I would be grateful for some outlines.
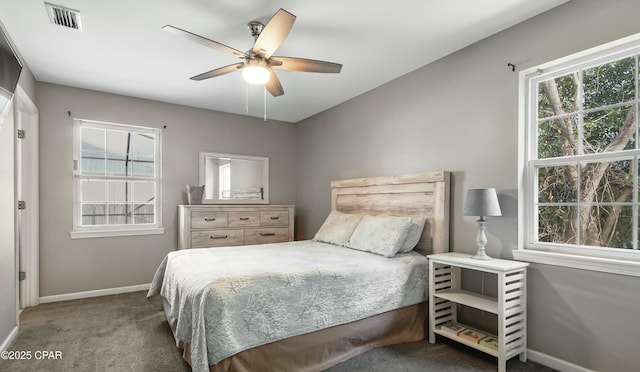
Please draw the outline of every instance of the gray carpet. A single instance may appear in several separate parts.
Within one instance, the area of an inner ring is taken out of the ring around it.
[[[177,348],[158,304],[147,302],[144,291],[125,294],[46,304],[24,310],[20,318],[21,325],[19,334],[9,349],[13,351],[31,351],[31,360],[0,360],[0,371],[20,372],[25,371],[169,371],[173,372],[190,371],[189,366],[182,360],[181,351]],[[423,341],[375,349],[331,368],[330,372],[355,371],[379,372],[386,371],[402,372],[418,371],[496,371],[496,359],[456,343],[440,340],[433,345]],[[508,361],[507,370],[512,371],[553,371],[533,362],[522,363],[516,357]],[[35,360],[36,351],[61,351],[62,359]]]

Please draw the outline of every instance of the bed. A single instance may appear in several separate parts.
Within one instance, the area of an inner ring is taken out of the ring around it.
[[[193,249],[170,252],[157,270],[147,297],[160,295],[168,322],[174,334],[177,346],[184,349],[184,357],[194,371],[251,371],[268,370],[297,371],[321,371],[375,347],[423,339],[427,314],[426,295],[428,272],[426,254],[448,252],[449,172],[440,171],[391,177],[361,178],[331,182],[331,213],[374,219],[384,216],[406,217],[426,221],[414,250],[389,257],[314,240],[236,247]]]

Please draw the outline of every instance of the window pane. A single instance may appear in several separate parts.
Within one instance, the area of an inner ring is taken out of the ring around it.
[[[575,225],[576,217],[576,208],[565,206],[540,206],[538,209],[538,242],[576,244],[576,239]]]
[[[103,203],[106,201],[105,188],[105,181],[101,180],[81,180],[81,192],[82,202],[98,202]]]
[[[105,152],[105,130],[103,129],[81,127],[81,151],[98,152]]]
[[[576,84],[577,74],[570,74],[543,82],[539,83],[538,88],[538,118],[550,117],[574,112],[578,109],[576,106],[576,98],[577,86]]]
[[[570,117],[560,118],[554,120],[542,122],[538,124],[538,159],[548,158],[573,155],[577,154],[578,132],[577,128],[578,118],[576,115]]]
[[[584,82],[584,101],[585,109],[591,109],[629,101],[635,98],[635,57],[630,57],[611,62],[588,69],[584,70],[583,76]]]
[[[135,161],[130,165],[132,169],[132,174],[137,177],[155,177],[155,165],[153,162]]]
[[[82,213],[81,223],[83,226],[106,225],[105,210],[105,204],[101,204],[83,203],[81,207],[81,215]]]
[[[627,159],[609,162],[586,163],[581,166],[581,201],[586,203],[619,202],[632,202],[633,182],[632,159]]]
[[[133,185],[134,189],[133,190],[133,201],[143,203],[155,203],[155,182],[134,182]]]
[[[581,214],[581,245],[601,247],[626,248],[633,248],[633,222],[632,207],[619,205],[611,206],[592,205],[583,207]]]
[[[125,131],[111,130],[107,130],[107,145],[106,152],[113,154],[120,154],[124,156],[129,148],[129,143],[130,133]]]
[[[117,176],[123,176],[130,175],[130,171],[129,167],[131,166],[130,161],[128,163],[123,155],[108,154],[109,157],[107,161],[107,174]]]
[[[622,106],[585,114],[584,119],[584,153],[594,153],[608,151],[616,151],[635,148],[635,140],[636,124],[634,119],[635,109],[631,106]]]
[[[130,152],[134,160],[140,160],[150,162],[154,162],[155,146],[155,136],[150,134],[138,133],[134,133],[133,136],[132,150]]]
[[[155,204],[135,204],[134,207],[134,223],[139,224],[155,224]]]
[[[538,201],[542,203],[552,203],[577,202],[577,185],[576,183],[577,167],[576,163],[571,165],[542,167],[538,167]]]
[[[131,197],[131,186],[129,181],[108,181],[108,202],[126,202],[130,201]]]
[[[102,152],[91,152],[83,151],[81,155],[81,168],[80,170],[82,174],[95,175],[105,175],[105,154]]]
[[[125,203],[118,203],[114,204],[109,204],[108,206],[109,216],[108,221],[109,225],[118,225],[129,224],[132,222],[131,215],[131,204]]]

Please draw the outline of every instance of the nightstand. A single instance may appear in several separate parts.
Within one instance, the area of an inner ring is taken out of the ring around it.
[[[506,361],[518,354],[521,361],[526,361],[526,268],[528,263],[502,259],[480,260],[472,259],[470,255],[451,252],[440,254],[429,255],[429,342],[435,343],[437,334],[451,339],[494,356],[498,358],[498,372],[506,371]],[[463,268],[497,275],[497,298],[461,289],[461,275]],[[498,315],[498,328],[495,334],[480,331],[458,322],[457,315],[458,305],[470,307]],[[495,347],[486,346],[486,342],[471,340],[441,327],[449,323],[455,323],[466,329],[489,336],[497,340]]]

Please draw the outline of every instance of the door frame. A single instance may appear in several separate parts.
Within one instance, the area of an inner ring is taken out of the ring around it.
[[[14,119],[16,131],[15,161],[16,167],[16,200],[23,200],[27,203],[25,213],[16,209],[16,231],[18,271],[26,271],[26,277],[24,281],[17,280],[17,293],[19,293],[18,310],[39,304],[39,110],[20,85],[18,85],[14,96]],[[18,139],[17,130],[23,130],[27,133],[25,139]]]

